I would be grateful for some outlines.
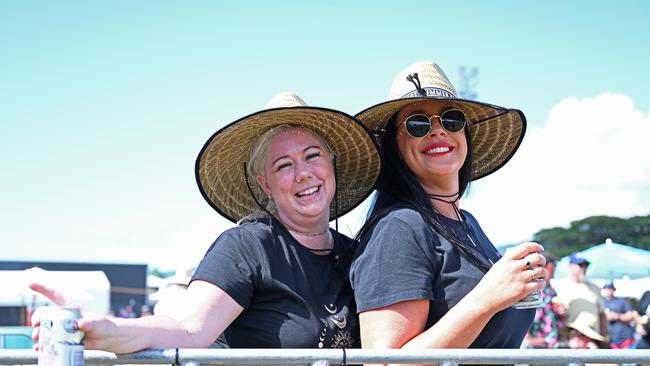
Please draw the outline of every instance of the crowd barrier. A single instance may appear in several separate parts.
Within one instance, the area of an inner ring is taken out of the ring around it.
[[[186,366],[213,365],[303,365],[320,366],[374,363],[411,364],[415,363],[426,364],[441,364],[445,366],[453,366],[461,364],[539,364],[578,365],[595,363],[600,364],[650,364],[650,350],[613,350],[609,349],[591,350],[556,349],[449,349],[415,350],[319,349],[164,349],[160,350],[148,350],[127,354],[116,355],[112,353],[100,351],[84,351],[85,365],[121,365],[125,364],[140,365],[162,364]],[[0,350],[0,365],[37,365],[37,352],[30,350]]]

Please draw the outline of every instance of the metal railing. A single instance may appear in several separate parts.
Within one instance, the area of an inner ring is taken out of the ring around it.
[[[375,363],[414,364],[412,363],[431,364],[435,363],[450,366],[461,364],[578,364],[593,363],[626,364],[650,364],[650,350],[612,350],[608,349],[592,350],[552,349],[547,350],[529,349],[456,349],[406,350],[328,349],[165,349],[161,350],[147,350],[128,354],[116,355],[112,353],[100,351],[84,351],[86,365],[163,364],[190,366],[207,365],[307,365],[318,366]],[[37,352],[30,350],[0,350],[0,365],[30,365],[37,364]]]

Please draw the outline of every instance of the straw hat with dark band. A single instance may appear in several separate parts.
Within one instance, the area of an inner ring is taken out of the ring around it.
[[[397,75],[392,84],[389,95],[389,101],[378,104],[363,111],[355,116],[374,132],[382,131],[391,118],[404,106],[422,100],[432,99],[448,101],[452,107],[461,110],[466,116],[471,134],[471,141],[473,152],[472,181],[486,176],[501,168],[514,154],[522,141],[526,127],[526,120],[524,114],[516,109],[510,109],[470,100],[458,99],[456,91],[441,68],[433,62],[425,61],[411,65]],[[419,80],[420,92],[416,87],[416,82],[408,80],[407,77],[416,73]]]
[[[379,175],[381,165],[377,145],[365,126],[351,116],[339,111],[317,107],[308,107],[299,97],[292,93],[279,93],[267,105],[268,109],[257,112],[242,118],[217,131],[204,145],[197,158],[195,168],[196,179],[203,196],[213,208],[229,220],[236,222],[260,208],[250,192],[258,192],[255,177],[248,177],[249,188],[246,181],[244,165],[249,158],[251,147],[260,136],[270,128],[280,125],[290,125],[308,128],[322,137],[333,151],[336,158],[338,209],[337,213],[333,203],[330,212],[330,220],[349,212],[366,198],[372,191]],[[256,199],[263,205],[268,204],[268,198],[264,195],[256,193]]]

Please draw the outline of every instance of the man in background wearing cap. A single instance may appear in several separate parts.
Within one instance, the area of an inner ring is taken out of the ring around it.
[[[626,299],[613,296],[616,289],[613,282],[606,283],[603,287],[605,311],[606,317],[608,321],[608,332],[610,336],[610,346],[615,349],[624,348],[629,348],[635,344],[634,334],[635,331],[631,323],[636,318],[630,302]]]
[[[576,253],[572,253],[569,259],[569,274],[567,278],[555,279],[552,284],[558,295],[558,300],[568,308],[568,323],[574,322],[580,313],[585,312],[591,313],[599,322],[595,326],[596,331],[606,337],[607,333],[607,321],[604,311],[604,300],[600,292],[600,288],[586,279],[585,274],[590,262],[583,257]]]

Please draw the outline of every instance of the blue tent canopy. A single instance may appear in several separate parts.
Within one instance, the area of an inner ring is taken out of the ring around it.
[[[586,274],[588,278],[618,279],[626,277],[632,279],[650,276],[650,251],[637,248],[622,244],[614,243],[611,239],[607,239],[605,243],[595,245],[588,249],[578,252],[581,256],[590,261]],[[558,264],[555,277],[564,277],[568,275],[569,256],[562,258]]]

